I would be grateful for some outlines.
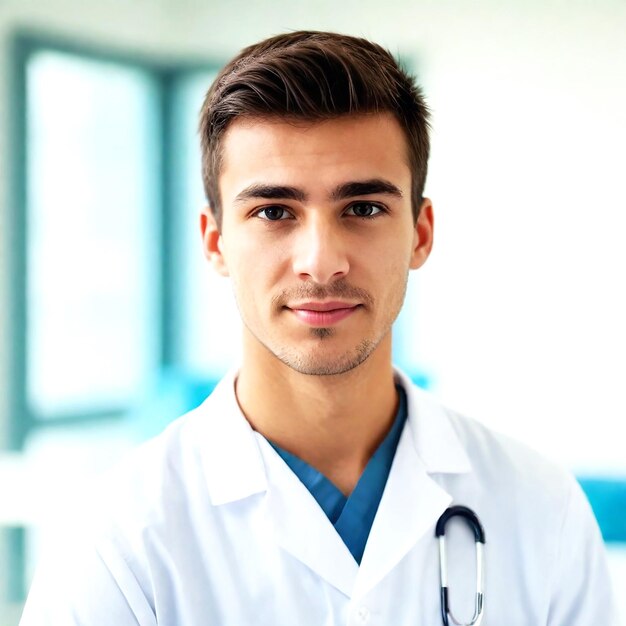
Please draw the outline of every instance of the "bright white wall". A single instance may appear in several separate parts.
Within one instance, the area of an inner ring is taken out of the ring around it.
[[[433,155],[428,189],[437,209],[437,243],[433,257],[415,281],[420,305],[415,351],[418,363],[435,371],[437,392],[450,404],[528,442],[558,461],[577,467],[626,468],[622,449],[626,404],[621,388],[626,372],[625,306],[621,296],[626,252],[620,241],[624,227],[625,193],[621,182],[626,142],[626,45],[626,6],[621,2],[524,2],[398,1],[384,11],[373,0],[290,2],[155,0],[84,2],[78,0],[0,1],[0,44],[3,48],[14,27],[27,27],[133,51],[165,57],[225,57],[261,37],[289,29],[308,28],[333,29],[371,37],[416,62],[433,110]],[[0,129],[0,229],[6,234],[6,133]],[[0,304],[0,413],[7,367],[5,302]],[[7,57],[4,53],[0,65],[0,123],[5,127]],[[0,298],[6,298],[7,262],[6,238],[0,247]]]
[[[623,43],[626,19],[590,14],[546,20],[520,29],[512,26],[479,41],[466,41],[428,63],[428,80],[435,111],[434,151],[429,189],[439,205],[439,246],[422,281],[424,309],[421,353],[440,375],[440,394],[494,426],[533,444],[550,456],[580,470],[601,469],[626,472],[626,403],[623,392],[626,373],[626,302],[624,295],[626,252],[623,242],[626,220],[623,168],[626,161],[626,47]]]

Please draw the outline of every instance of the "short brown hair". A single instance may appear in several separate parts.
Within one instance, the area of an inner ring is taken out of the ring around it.
[[[418,217],[426,176],[429,151],[429,113],[420,88],[387,50],[365,39],[328,32],[301,31],[275,36],[244,49],[222,69],[207,93],[200,115],[200,128],[203,182],[208,202],[220,227],[222,212],[218,181],[221,163],[221,140],[230,122],[238,117],[275,117],[298,120],[320,121],[347,115],[389,112],[395,116],[405,133],[409,150],[409,162],[412,172],[412,204],[414,219]]]

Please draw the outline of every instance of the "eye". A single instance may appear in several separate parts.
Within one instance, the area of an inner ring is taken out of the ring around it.
[[[292,217],[290,213],[284,208],[279,206],[272,205],[272,206],[265,207],[257,211],[254,215],[259,218],[268,221],[278,221],[288,219]]]
[[[383,208],[376,204],[369,202],[358,202],[349,206],[346,211],[347,214],[365,218],[375,216],[383,212]]]

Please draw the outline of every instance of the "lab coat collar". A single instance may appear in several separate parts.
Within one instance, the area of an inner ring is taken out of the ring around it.
[[[347,596],[355,599],[366,594],[434,527],[438,518],[453,500],[431,475],[439,473],[465,473],[471,471],[469,459],[444,409],[426,393],[414,386],[404,374],[396,370],[396,381],[407,391],[408,416],[360,567],[356,563],[317,503],[270,446],[250,426],[240,409],[235,396],[235,371],[226,376],[197,410],[204,429],[198,442],[210,497],[213,505],[222,505],[260,493],[267,493],[268,509],[278,544]]]
[[[428,473],[466,473],[471,471],[471,464],[463,446],[451,423],[448,411],[436,401],[434,397],[415,385],[404,373],[397,369],[394,372],[396,383],[402,385],[407,395],[408,405],[408,424],[415,449],[419,458]]]
[[[235,383],[237,371],[232,370],[220,381],[211,394],[196,410],[202,423],[202,431],[196,444],[200,449],[200,461],[203,467],[210,498],[213,505],[220,505],[236,501],[267,490],[267,480],[263,459],[252,428],[241,411],[235,395]]]
[[[471,471],[470,461],[450,421],[449,415],[430,395],[415,386],[403,373],[395,371],[396,382],[402,385],[406,392],[408,403],[408,420],[398,446],[377,514],[374,520],[352,593],[352,597],[355,601],[364,595],[392,570],[421,539],[432,533],[438,519],[452,501],[452,497],[437,481],[432,475],[443,473],[465,473]]]
[[[269,479],[267,502],[276,541],[281,547],[347,596],[351,597],[359,567],[349,550],[322,509],[312,495],[271,446],[262,436],[257,434],[259,445],[263,452]]]
[[[235,394],[236,373],[232,372],[225,377],[196,411],[203,431],[195,433],[211,502],[217,507],[264,492],[275,540],[281,547],[347,596],[351,594],[358,571],[358,565],[326,516],[313,497],[264,438],[252,429],[238,405]]]

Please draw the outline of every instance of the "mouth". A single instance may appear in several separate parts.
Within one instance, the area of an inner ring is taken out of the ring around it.
[[[307,302],[286,307],[297,317],[295,318],[308,325],[316,327],[326,327],[335,325],[353,314],[362,306],[354,303],[334,301],[335,302]]]

